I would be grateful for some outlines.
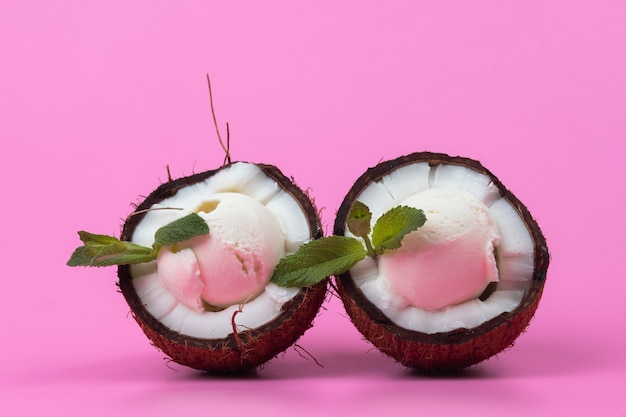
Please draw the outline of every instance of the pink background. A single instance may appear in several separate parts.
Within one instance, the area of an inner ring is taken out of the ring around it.
[[[624,192],[626,121],[626,1],[395,1],[250,2],[66,1],[35,2],[3,0],[0,6],[0,116],[2,199],[2,340],[0,354],[0,411],[1,415],[102,416],[168,416],[176,413],[254,415],[381,415],[413,411],[422,415],[569,415],[626,416],[626,305]],[[116,287],[115,269],[70,269],[64,264],[78,242],[77,229],[114,235],[133,204],[167,178],[166,164],[175,177],[218,167],[224,159],[211,122],[205,73],[211,74],[219,120],[230,123],[234,159],[275,164],[314,195],[329,231],[342,198],[359,175],[380,161],[416,151],[429,150],[476,158],[494,172],[529,208],[546,233],[553,258],[544,297],[533,323],[512,349],[456,377],[429,378],[411,373],[371,348],[349,323],[337,298],[331,301],[299,343],[323,365],[323,369],[291,349],[248,378],[213,378],[165,361],[141,333]]]

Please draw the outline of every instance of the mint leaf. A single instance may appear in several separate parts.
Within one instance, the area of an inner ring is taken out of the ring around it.
[[[152,248],[145,247],[129,242],[121,241],[116,238],[110,236],[93,234],[83,231],[78,231],[79,236],[84,245],[76,249],[67,263],[68,266],[93,266],[97,267],[148,262],[155,258]]]
[[[391,209],[385,213],[379,218],[374,226],[372,234],[372,241],[377,255],[383,254],[385,250],[390,250],[399,248],[403,237],[407,234],[421,227],[425,223],[426,219],[423,210],[405,206],[398,206]]]
[[[192,213],[163,226],[155,232],[155,241],[152,248],[142,246],[126,241],[121,241],[115,237],[90,233],[83,231],[78,232],[83,245],[75,250],[67,263],[68,266],[92,266],[96,267],[145,263],[155,260],[161,247],[168,246],[190,239],[196,236],[209,233],[208,225],[197,213]]]
[[[164,246],[170,246],[190,239],[196,236],[207,234],[209,233],[209,228],[205,220],[196,213],[191,213],[191,214],[176,220],[158,229],[155,235],[155,240],[154,247],[157,248]]]
[[[372,214],[368,207],[363,203],[357,200],[352,207],[347,219],[347,226],[350,232],[356,236],[363,238],[367,237],[369,235],[371,228],[371,220]]]
[[[351,233],[363,239],[366,247],[368,256],[375,257],[375,251],[370,240],[369,235],[371,228],[371,222],[372,214],[369,208],[363,203],[359,201],[355,201],[350,211],[346,222],[348,228]]]
[[[341,236],[331,236],[314,240],[301,246],[295,253],[282,258],[276,267],[271,280],[275,284],[286,287],[304,287],[314,285],[331,275],[337,275],[345,272],[365,257],[367,253],[362,244],[356,238]]]

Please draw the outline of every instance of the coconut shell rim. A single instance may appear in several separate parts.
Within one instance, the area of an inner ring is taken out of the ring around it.
[[[119,287],[130,308],[135,319],[147,334],[147,329],[160,337],[184,347],[209,350],[243,350],[241,344],[257,341],[259,337],[285,325],[297,310],[302,306],[304,301],[312,297],[316,305],[311,307],[317,312],[326,296],[328,278],[313,286],[301,288],[294,297],[283,305],[279,315],[265,324],[255,328],[231,333],[223,338],[200,338],[179,333],[167,327],[146,310],[135,290],[129,265],[120,265],[118,269]],[[146,215],[145,210],[167,198],[172,197],[181,189],[205,180],[222,170],[238,163],[254,164],[296,200],[308,220],[311,239],[317,239],[323,235],[319,213],[312,200],[274,165],[241,161],[235,161],[214,169],[171,180],[160,185],[143,200],[128,217],[122,227],[120,240],[130,240],[136,227]],[[235,367],[243,369],[259,365],[257,363]],[[310,321],[300,333],[300,335],[309,327]],[[282,350],[293,344],[295,340],[285,346]]]
[[[532,284],[517,307],[510,312],[505,312],[473,328],[461,328],[446,332],[428,333],[406,329],[394,323],[368,299],[356,286],[349,271],[334,278],[341,289],[342,301],[346,304],[342,297],[349,297],[363,310],[372,322],[383,327],[390,333],[396,335],[404,341],[435,345],[461,344],[486,334],[501,326],[525,311],[536,308],[544,287],[550,257],[545,238],[538,224],[524,204],[490,171],[478,161],[470,158],[431,152],[415,152],[390,160],[384,161],[370,168],[357,179],[344,198],[337,213],[333,231],[335,235],[345,235],[346,221],[353,203],[364,188],[398,168],[414,163],[427,162],[431,166],[450,164],[463,166],[488,176],[500,192],[502,198],[508,200],[521,217],[530,233],[534,244],[534,267]]]

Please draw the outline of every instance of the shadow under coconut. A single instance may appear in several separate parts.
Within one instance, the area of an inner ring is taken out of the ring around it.
[[[491,369],[478,365],[458,370],[441,371],[431,372],[423,370],[406,368],[399,377],[409,379],[417,379],[450,380],[479,379],[489,379],[495,376]]]
[[[431,373],[407,368],[373,348],[363,344],[343,343],[332,345],[324,345],[319,342],[296,344],[260,367],[248,371],[233,373],[204,372],[185,367],[158,353],[152,354],[146,353],[113,357],[76,358],[66,361],[49,362],[45,367],[23,371],[11,378],[17,383],[24,382],[50,383],[83,381],[98,382],[118,381],[137,382],[165,380],[192,381],[266,381],[316,379],[380,378],[388,380],[480,380],[508,378],[575,375],[592,370],[614,369],[617,346],[607,350],[607,355],[590,354],[591,350],[583,344],[565,344],[553,337],[529,337],[521,340],[513,347],[489,359],[471,367],[453,372],[441,373]]]
[[[402,371],[404,367],[374,349],[367,351],[352,351],[345,349],[327,349],[329,347],[305,348],[299,345],[294,345],[270,361],[254,369],[242,372],[230,373],[191,370],[175,364],[172,366],[188,370],[180,374],[182,378],[194,380],[286,380],[365,377],[378,377],[386,374],[392,376]]]
[[[611,354],[609,348],[605,356],[589,353],[594,351],[581,344],[568,344],[558,340],[533,338],[523,341],[491,358],[470,367],[456,371],[444,373],[429,373],[417,370],[408,369],[402,374],[402,378],[423,378],[452,380],[457,379],[496,379],[524,377],[539,377],[572,376],[585,373],[590,371],[609,370],[615,368],[615,362],[608,359],[616,356]]]
[[[339,347],[324,346],[309,350],[315,356],[315,360],[294,352],[293,347],[256,371],[253,377],[261,379],[343,378],[362,377],[374,377],[401,380],[420,379],[443,380],[482,380],[523,377],[542,377],[576,375],[592,370],[611,369],[615,367],[615,361],[608,359],[616,356],[609,353],[605,356],[591,355],[589,349],[583,344],[564,346],[561,340],[542,338],[529,338],[490,358],[475,365],[463,369],[444,372],[431,372],[408,368],[373,348],[363,349],[355,346]]]
[[[505,352],[473,366],[458,370],[432,372],[405,367],[394,359],[385,355],[374,348],[349,350],[339,347],[331,350],[329,346],[306,350],[298,344],[273,359],[258,368],[240,372],[228,373],[195,370],[173,363],[167,365],[177,372],[180,378],[188,380],[269,380],[286,380],[340,378],[365,378],[369,377],[400,380],[482,380],[504,378],[515,376],[528,375],[534,368],[547,370],[553,374],[563,373],[553,367],[545,367],[540,360],[536,367],[530,366],[527,358],[521,362],[519,358],[511,357],[501,360],[500,355],[505,356]]]

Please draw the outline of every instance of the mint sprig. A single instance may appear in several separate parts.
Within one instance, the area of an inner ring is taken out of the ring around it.
[[[156,257],[152,248],[146,247],[129,242],[121,241],[114,237],[105,235],[94,234],[80,230],[78,233],[81,240],[84,244],[76,249],[67,263],[68,266],[95,266],[97,267],[148,262],[152,261]]]
[[[163,246],[170,246],[190,239],[196,236],[204,235],[209,233],[209,227],[205,220],[196,213],[190,213],[190,214],[176,220],[162,227],[156,231],[154,247],[158,249]]]
[[[375,251],[369,238],[369,235],[371,231],[371,222],[372,214],[368,206],[359,201],[356,201],[350,211],[346,223],[349,231],[356,236],[362,238],[365,244],[369,256],[374,256]]]
[[[350,237],[340,236],[332,236],[313,240],[301,246],[295,254],[287,256],[281,259],[275,270],[271,281],[280,286],[289,287],[301,287],[314,285],[328,276],[340,271],[347,270],[367,255],[366,251],[358,240]]]
[[[406,206],[397,206],[384,213],[376,222],[372,230],[371,223],[372,214],[370,210],[364,203],[356,201],[351,209],[346,222],[349,231],[357,237],[339,236],[322,237],[302,245],[296,252],[281,259],[275,269],[270,282],[286,287],[304,287],[313,285],[332,275],[339,275],[346,272],[356,264],[367,256],[374,258],[388,251],[399,248],[403,237],[407,234],[421,227],[425,223],[426,218],[422,210]],[[369,235],[371,230],[372,237],[370,241]]]
[[[306,287],[314,285],[331,275],[341,275],[367,256],[374,258],[388,251],[399,248],[404,236],[425,224],[426,218],[422,210],[406,206],[397,206],[386,212],[371,226],[372,213],[366,205],[357,201],[353,206],[347,218],[347,228],[356,237],[342,236],[329,236],[314,240],[302,245],[296,252],[281,259],[273,272],[271,282],[284,287]],[[173,245],[210,232],[206,222],[197,213],[192,213],[158,229],[155,234],[155,241],[151,248],[120,240],[111,236],[79,231],[79,237],[83,244],[75,250],[67,263],[68,266],[88,266],[97,267],[146,263],[156,259],[161,248]]]
[[[379,218],[374,226],[372,233],[372,244],[375,248],[375,255],[382,255],[385,251],[400,248],[402,238],[407,234],[422,226],[426,222],[426,217],[423,211],[421,210],[406,206],[397,206],[386,212]]]
[[[192,213],[163,226],[155,232],[155,242],[151,248],[120,240],[112,236],[95,234],[83,231],[78,232],[80,240],[83,242],[83,246],[77,248],[73,253],[67,263],[68,266],[90,266],[97,267],[134,264],[149,262],[156,259],[161,247],[170,246],[187,240],[193,237],[209,233],[209,228],[206,222],[196,213]]]

